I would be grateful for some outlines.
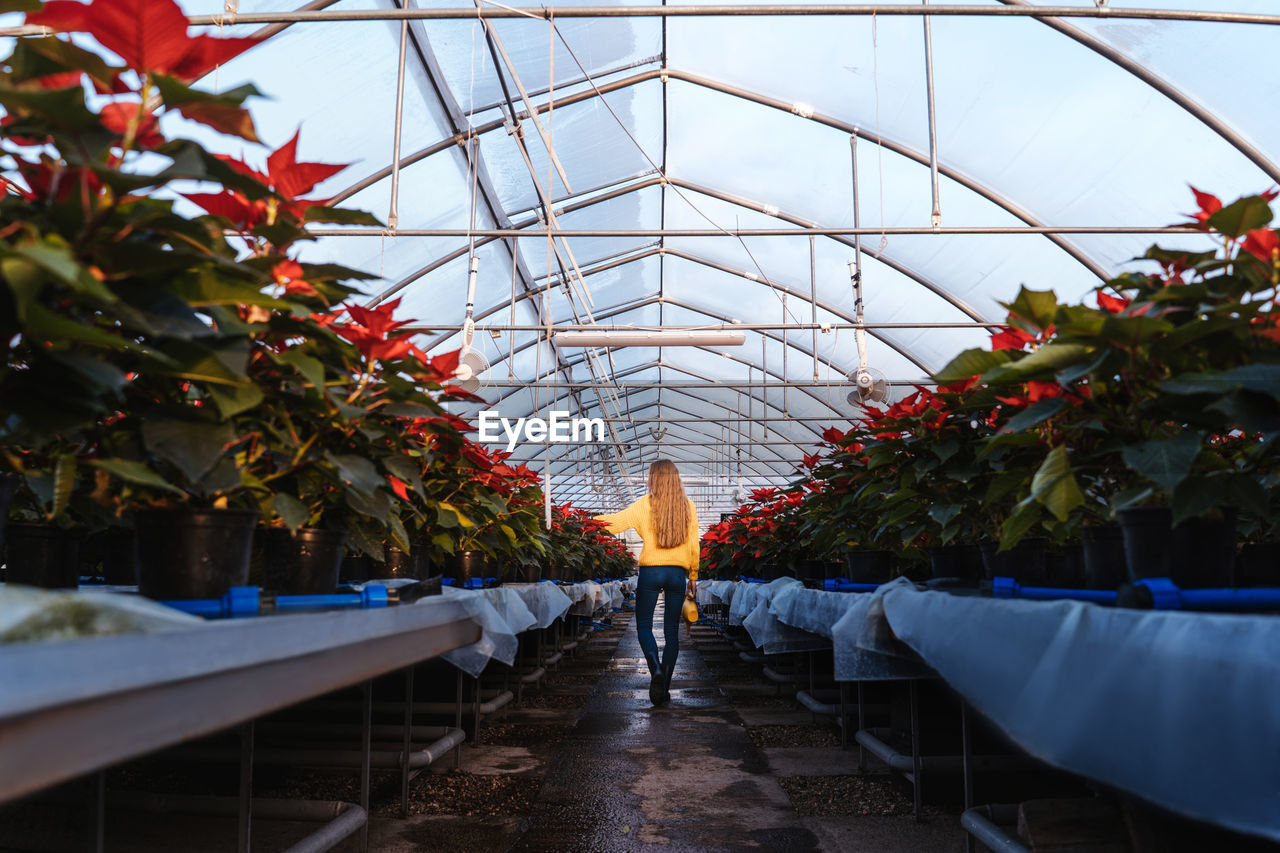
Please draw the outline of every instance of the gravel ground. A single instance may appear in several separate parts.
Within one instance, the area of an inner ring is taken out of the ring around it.
[[[768,725],[766,726],[747,726],[746,730],[755,747],[840,747],[839,733],[832,729],[798,725]]]
[[[521,707],[526,708],[551,709],[576,709],[585,707],[590,694],[582,694],[576,695],[570,694],[538,693],[526,695],[522,700]]]
[[[731,703],[736,708],[751,708],[785,710],[795,710],[798,706],[793,697],[765,696],[756,696],[744,694],[738,694],[728,693]]]
[[[410,814],[443,814],[473,816],[507,816],[528,814],[541,786],[541,779],[524,776],[490,775],[477,775],[457,770],[452,770],[445,774],[420,776],[410,788]],[[399,802],[393,802],[387,814],[396,814]],[[375,809],[375,814],[383,813],[380,809]]]
[[[487,724],[482,726],[477,745],[508,746],[523,746],[554,747],[559,746],[573,729],[571,724],[534,724]]]
[[[777,780],[790,799],[798,815],[802,817],[875,816],[907,815],[912,813],[912,800],[895,789],[890,779],[846,775],[842,776],[807,776],[781,777]],[[943,814],[936,809],[925,808],[926,813]]]

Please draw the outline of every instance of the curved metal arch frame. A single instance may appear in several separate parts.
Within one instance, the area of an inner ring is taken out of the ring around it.
[[[692,417],[701,418],[707,415],[690,411],[662,400],[661,393],[676,394],[681,402],[687,400],[703,403],[715,408],[733,412],[737,411],[721,403],[708,400],[697,396],[682,388],[649,389],[661,392],[655,400],[639,405],[633,410],[628,406],[628,413],[643,411],[654,406],[664,406]],[[754,421],[781,439],[794,442],[806,440],[803,435],[799,439],[794,435],[787,434],[773,424],[774,418]],[[763,409],[777,413],[781,422],[792,422],[787,412],[764,398],[750,395],[752,400],[761,403]],[[581,411],[585,415],[589,414],[596,404],[589,404]],[[656,362],[640,366],[644,368],[652,368],[658,366]],[[851,420],[846,416],[842,415],[834,420]],[[810,428],[810,432],[821,435],[816,429]],[[725,390],[736,390],[725,385]],[[735,430],[740,435],[744,435],[740,430]],[[637,428],[632,424],[631,429]],[[804,427],[805,422],[799,424]]]
[[[665,368],[709,383],[730,390],[738,390],[694,369],[660,360],[655,360],[617,373],[615,377],[624,377],[646,369],[658,369],[661,377],[661,370]],[[849,420],[848,416],[842,413],[830,402],[813,393],[809,389],[801,387],[796,389],[821,407],[831,411],[836,419]],[[746,396],[762,404],[762,408],[770,408],[785,415],[777,406],[771,404],[763,397],[749,392]],[[776,372],[736,359],[754,369],[761,369],[766,374],[775,378],[780,378]],[[806,421],[799,423],[803,428],[816,435],[821,435],[821,431]],[[720,353],[721,351],[705,347],[696,347],[710,353]],[[723,404],[717,402],[716,405],[729,411],[736,411]]]
[[[563,213],[571,213],[636,192],[672,185],[754,211],[795,225],[806,226],[817,225],[814,221],[789,214],[764,203],[725,193],[713,188],[680,179],[656,177],[638,181],[621,188],[563,207]],[[971,319],[983,322],[984,318],[977,311],[941,286],[892,257],[866,249],[860,249],[863,255],[884,264],[932,293]],[[369,304],[376,304],[396,294],[420,278],[466,255],[469,247],[463,246],[432,262],[380,292]],[[822,235],[822,239],[828,239],[857,251],[860,245],[849,237],[838,235]],[[477,239],[477,248],[502,238],[486,237]],[[513,225],[518,228],[531,227],[538,224],[536,218]],[[535,281],[543,280],[547,276],[536,276]],[[509,300],[499,305],[505,307]],[[540,288],[530,292],[542,292]]]
[[[722,315],[705,309],[689,305],[680,301],[661,297],[655,297],[649,301],[649,305],[664,303],[672,305],[699,313],[722,322],[731,322]],[[726,351],[713,349],[706,347],[695,347],[700,350],[721,354],[752,369],[763,369],[763,366],[731,354]],[[808,358],[815,358],[814,353],[798,344],[793,344],[789,341],[784,343],[778,336],[770,334],[764,330],[760,330],[761,334],[787,346],[793,346]],[[833,363],[828,359],[817,358],[825,363],[829,369],[835,369],[840,371],[842,376],[847,374],[848,370]],[[515,351],[520,352],[541,342],[541,337],[522,345]],[[551,372],[545,372],[529,382],[531,386],[535,385],[543,378],[555,374]],[[504,395],[492,404],[498,405],[519,391],[517,390]],[[787,380],[772,370],[768,374],[780,379],[784,385]],[[806,393],[810,396],[814,396],[803,387],[796,390]],[[643,306],[630,306],[628,310]],[[827,404],[827,408],[834,408]]]
[[[651,249],[598,268],[583,270],[584,277],[661,254],[672,256],[735,276],[807,302],[808,296],[787,286],[753,277],[742,271],[676,249]],[[669,304],[699,313],[724,323],[731,323],[732,319],[715,311],[658,294],[597,313],[597,321],[606,319],[653,304]],[[932,372],[931,368],[907,348],[889,339],[877,330],[867,329],[867,333],[886,346],[892,349],[927,374]],[[756,330],[762,335],[789,347],[796,349],[809,358],[819,357],[795,340],[783,340],[781,336],[768,330]],[[818,307],[846,322],[854,322],[852,316],[822,300],[814,300]],[[492,362],[491,366],[505,362],[510,355],[519,354],[537,343],[541,337],[520,345]],[[434,336],[424,348],[429,351],[460,332],[452,331]],[[479,314],[475,318],[481,320],[509,306],[509,299]],[[837,366],[827,360],[828,367]],[[848,369],[839,368],[846,374]]]
[[[597,86],[593,89],[534,106],[534,111],[540,113],[589,100],[626,88],[654,80],[668,81],[674,79],[774,109],[805,121],[811,121],[883,147],[927,168],[931,164],[928,155],[904,143],[866,132],[858,126],[819,112],[801,116],[794,109],[794,104],[743,88],[671,68],[651,70]],[[989,201],[1030,226],[1045,226],[1044,222],[1024,208],[980,181],[939,162],[939,173]],[[455,145],[465,145],[468,136],[478,136],[504,127],[504,122],[495,120],[472,128],[468,134],[460,134],[433,144],[401,160],[401,169]],[[1111,277],[1106,268],[1063,235],[1048,234],[1043,235],[1101,280]],[[334,203],[339,202],[391,175],[391,167],[387,166],[344,190],[334,197]],[[527,117],[527,111],[520,111],[517,117]]]
[[[647,369],[667,367],[690,376],[716,384],[727,390],[738,390],[753,400],[762,404],[763,408],[772,410],[778,413],[785,419],[787,413],[770,403],[764,397],[756,395],[751,389],[744,392],[731,386],[721,385],[715,380],[697,372],[656,360],[615,372],[613,379],[621,379]],[[804,392],[821,406],[832,411],[837,420],[850,420],[848,416],[839,412],[833,405],[802,388],[796,390]],[[570,389],[561,389],[546,402],[549,407],[570,394]],[[491,404],[495,406],[519,392],[536,387],[536,382],[531,382],[528,387],[510,392]],[[800,422],[801,426],[816,435],[820,435],[821,431],[806,422]],[[729,411],[735,411],[717,402],[716,405]],[[590,411],[590,405],[584,407],[580,407],[580,411]],[[667,391],[682,390],[668,388]],[[778,376],[774,373],[770,372],[769,375]],[[707,349],[711,352],[720,352]],[[552,374],[543,374],[544,377]]]

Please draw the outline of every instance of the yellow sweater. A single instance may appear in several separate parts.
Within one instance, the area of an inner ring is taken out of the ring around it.
[[[667,565],[680,566],[687,569],[691,580],[697,580],[700,550],[700,541],[696,511],[693,502],[689,500],[689,529],[684,542],[672,548],[659,548],[656,544],[656,532],[653,524],[649,496],[645,495],[617,514],[597,516],[597,519],[606,523],[610,533],[618,533],[632,528],[636,529],[644,543],[639,559],[639,566],[662,566]]]

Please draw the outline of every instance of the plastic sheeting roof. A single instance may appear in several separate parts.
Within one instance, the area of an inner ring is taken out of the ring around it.
[[[369,298],[399,295],[402,315],[437,329],[424,338],[439,350],[457,348],[464,314],[469,242],[465,236],[408,236],[411,230],[546,228],[541,196],[549,196],[560,229],[647,232],[621,236],[570,236],[552,253],[546,237],[477,239],[476,347],[493,362],[483,393],[505,417],[545,414],[549,407],[616,418],[616,445],[549,446],[555,496],[601,506],[626,499],[617,462],[637,481],[659,453],[680,462],[704,512],[732,507],[735,488],[784,480],[823,428],[852,416],[845,376],[859,365],[854,333],[780,327],[854,320],[850,236],[731,236],[727,230],[807,226],[849,230],[854,222],[853,145],[856,136],[858,214],[863,228],[930,227],[933,212],[923,16],[541,18],[536,19],[411,20],[407,33],[396,230],[319,238],[303,258],[335,260],[379,274]],[[1280,89],[1275,26],[1133,19],[937,16],[930,18],[940,217],[942,227],[1153,226],[1170,223],[1191,206],[1188,182],[1227,198],[1267,188],[1280,176],[1280,117],[1258,103]],[[991,321],[1022,283],[1079,298],[1156,240],[1152,234],[942,234],[862,236],[866,322],[955,326],[872,328],[868,362],[894,380],[918,380],[988,334],[976,321]],[[215,73],[219,89],[251,80],[273,100],[255,109],[261,137],[277,145],[302,125],[302,156],[355,165],[319,189],[389,219],[401,21],[294,23]],[[743,348],[615,349],[589,364],[583,351],[552,347],[531,327],[592,322],[654,327],[751,324]],[[288,0],[185,1],[189,15],[288,11]],[[304,8],[391,10],[401,2],[313,2]],[[1268,12],[1266,0],[1231,0],[1231,11]],[[662,236],[662,230],[727,229],[718,236]],[[584,276],[570,291],[563,285],[570,254]],[[1165,9],[1206,8],[1205,0],[1164,0]],[[543,460],[547,446],[520,446],[517,458]],[[573,382],[617,384],[611,389],[549,387]],[[972,0],[967,5],[1028,5],[1024,0]],[[258,25],[227,24],[226,34],[245,34]],[[521,89],[541,112],[530,121]],[[1092,8],[1093,0],[1055,3]],[[1199,237],[1165,238],[1187,246]]]

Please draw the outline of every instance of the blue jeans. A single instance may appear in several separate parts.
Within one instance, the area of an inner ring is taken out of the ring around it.
[[[679,649],[679,628],[687,578],[686,569],[678,566],[640,566],[636,593],[636,625],[638,641],[653,674],[654,665],[658,660],[657,645],[653,630],[653,620],[659,592],[665,593],[664,638],[665,642],[661,663],[663,669],[673,672]]]

